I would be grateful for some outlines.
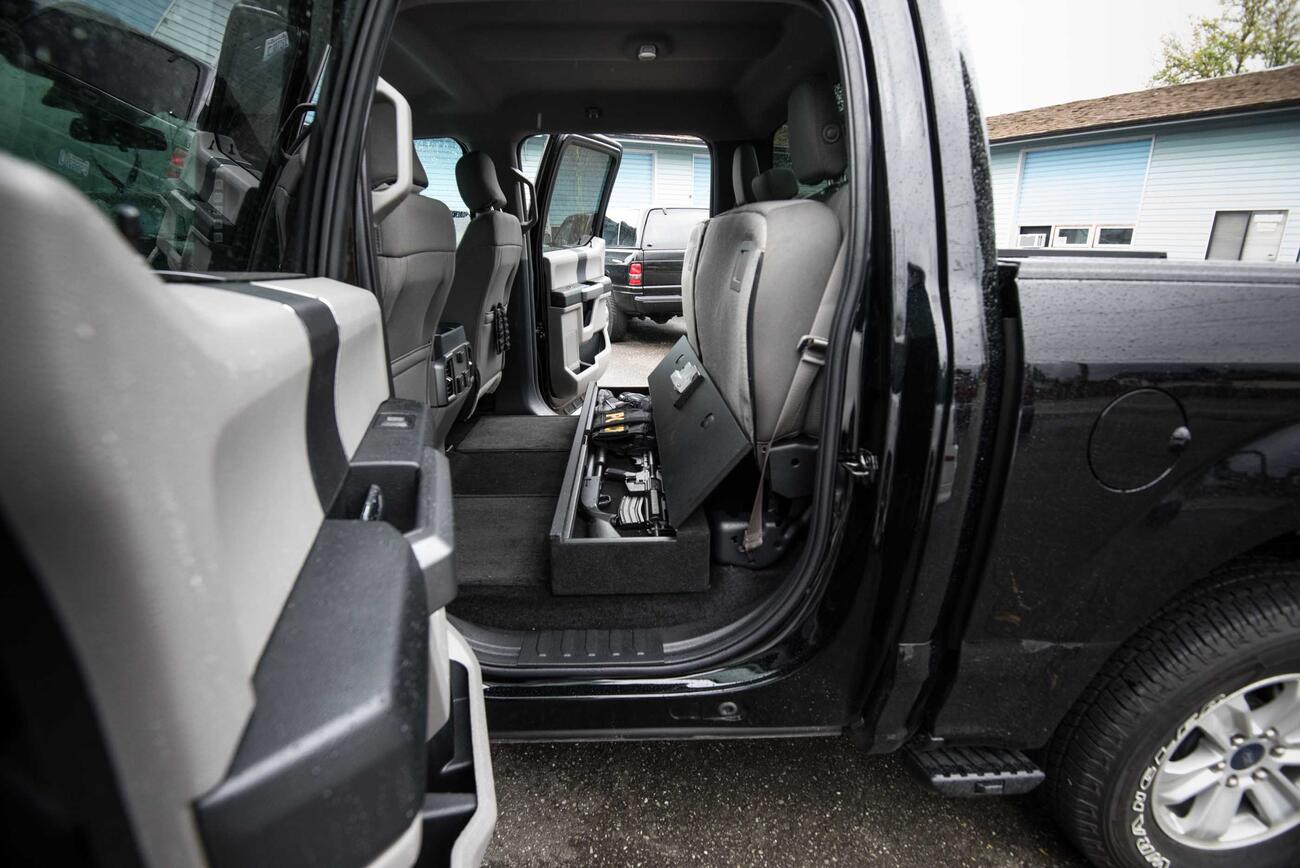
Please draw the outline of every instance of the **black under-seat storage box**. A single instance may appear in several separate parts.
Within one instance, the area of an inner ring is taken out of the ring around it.
[[[591,430],[603,420],[597,385],[587,387],[549,537],[552,591],[559,595],[677,593],[706,591],[710,580],[710,530],[701,506],[705,498],[749,450],[748,442],[683,337],[651,375],[648,391],[653,403],[654,440],[647,448],[635,447],[628,450],[595,441]],[[619,523],[630,516],[644,517],[649,495],[644,484],[648,471],[653,480],[662,522]]]

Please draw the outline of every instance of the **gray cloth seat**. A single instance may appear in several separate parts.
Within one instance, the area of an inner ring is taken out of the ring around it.
[[[695,241],[699,250],[688,252],[691,275],[684,283],[688,338],[743,430],[760,451],[773,440],[816,429],[817,420],[785,419],[777,426],[803,355],[800,338],[811,333],[829,283],[840,278],[837,262],[845,235],[841,220],[829,205],[811,198],[788,198],[751,202],[714,217]],[[841,177],[847,161],[840,118],[828,82],[815,78],[797,86],[788,102],[791,159],[796,180],[809,185]],[[791,176],[779,171],[763,192],[790,193]]]
[[[775,167],[759,174],[752,180],[753,201],[775,201],[795,198],[799,192],[799,187],[797,178],[791,169],[784,167]]]
[[[456,266],[456,244],[454,222],[449,208],[442,202],[418,193],[430,183],[417,156],[413,158],[413,190],[374,227],[382,309],[387,331],[389,358],[396,397],[429,402],[427,361],[431,344],[451,289]],[[372,108],[367,153],[369,179],[373,188],[380,189],[397,181],[397,159],[396,126],[391,105],[378,101]]]
[[[504,317],[523,250],[522,232],[518,218],[502,210],[506,202],[492,159],[481,152],[473,151],[464,155],[456,164],[456,178],[461,197],[474,215],[456,251],[455,278],[444,316],[445,321],[462,323],[473,348],[479,383],[476,395],[470,400],[470,410],[479,399],[495,390],[501,379],[504,355],[495,319]]]
[[[732,172],[732,180],[735,203],[737,207],[754,200],[752,185],[754,180],[759,174],[759,169],[756,152],[753,143],[744,142],[736,146],[733,153]]]

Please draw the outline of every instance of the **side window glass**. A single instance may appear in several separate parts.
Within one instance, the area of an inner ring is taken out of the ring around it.
[[[191,271],[281,271],[288,257],[287,200],[256,195],[268,173],[279,179],[300,176],[306,152],[288,153],[309,118],[299,109],[321,85],[331,34],[347,28],[354,1],[330,4],[314,0],[286,0],[278,4],[233,3],[229,0],[186,0],[183,16],[177,3],[35,0],[6,20],[0,41],[0,147],[69,181],[109,215],[127,207],[139,212],[138,250],[155,268]]]
[[[461,198],[455,175],[456,162],[466,153],[464,147],[456,139],[441,137],[415,139],[415,151],[430,183],[420,194],[439,200],[450,209],[455,226],[457,243],[461,239],[470,220],[470,210]]]
[[[600,205],[610,173],[613,156],[578,145],[568,145],[562,153],[544,223],[543,250],[550,250],[583,246],[590,242],[595,232],[594,217]]]

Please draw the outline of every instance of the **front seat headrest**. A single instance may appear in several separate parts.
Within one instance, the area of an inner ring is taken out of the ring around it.
[[[812,184],[839,177],[846,170],[847,158],[842,117],[836,106],[833,90],[826,78],[816,77],[802,82],[793,89],[788,100],[788,118],[789,146],[794,172],[801,183]]]
[[[784,167],[775,167],[758,175],[752,182],[752,186],[754,201],[764,201],[785,200],[795,198],[799,192],[798,180],[791,169]]]
[[[385,101],[377,101],[372,104],[367,131],[367,169],[371,186],[375,188],[395,183],[398,175],[396,138],[397,132],[393,105]],[[429,181],[412,143],[407,144],[412,150],[412,167],[413,185],[419,189],[427,188]]]
[[[736,146],[733,156],[732,167],[732,179],[735,202],[737,206],[753,201],[752,185],[759,172],[757,157],[753,143],[745,142]]]
[[[456,164],[455,175],[461,198],[472,212],[479,212],[505,207],[506,197],[500,186],[492,159],[482,152],[470,151],[460,158]]]

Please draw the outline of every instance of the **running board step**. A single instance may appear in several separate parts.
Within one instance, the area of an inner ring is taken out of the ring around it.
[[[1009,749],[949,746],[945,747],[927,747],[910,744],[903,749],[908,766],[919,779],[941,794],[950,797],[1023,794],[1036,788],[1045,778],[1044,772],[1022,752]]]
[[[583,630],[545,630],[527,633],[521,646],[517,660],[520,666],[541,667],[545,666],[632,665],[661,662],[663,658],[663,642],[659,630],[628,629],[616,630],[587,629]]]

